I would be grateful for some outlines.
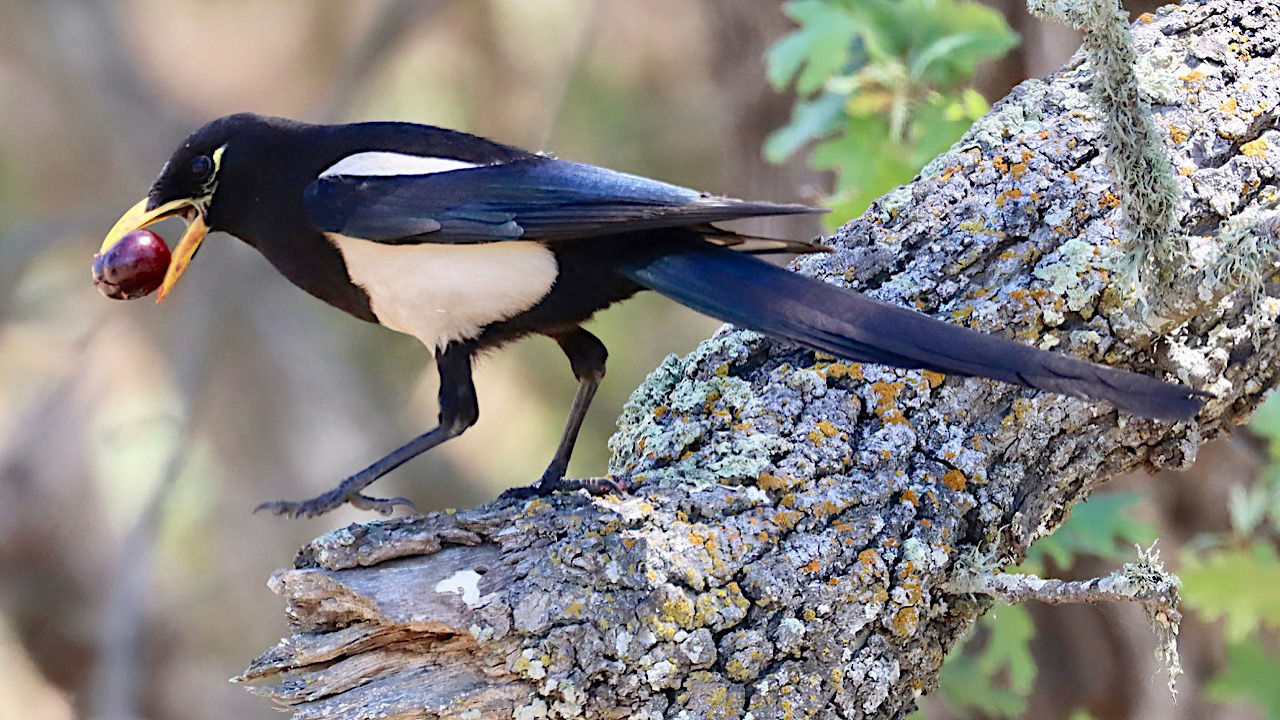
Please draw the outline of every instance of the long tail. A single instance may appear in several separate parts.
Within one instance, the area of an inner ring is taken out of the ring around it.
[[[795,342],[803,346],[851,360],[964,375],[980,376],[1072,396],[1106,400],[1121,409],[1142,416],[1171,421],[1189,418],[1197,414],[1208,394],[1183,386],[1050,352],[955,325],[782,269],[760,260],[705,242],[691,242],[671,252],[623,267],[622,273],[641,285],[718,319]]]

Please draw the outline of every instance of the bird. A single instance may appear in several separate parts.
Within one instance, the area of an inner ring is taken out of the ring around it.
[[[438,425],[313,499],[265,502],[256,509],[296,517],[314,517],[346,505],[387,514],[408,500],[367,496],[368,485],[409,460],[461,434],[477,421],[479,409],[471,371],[478,354],[530,335],[545,335],[559,344],[578,383],[558,447],[537,483],[506,493],[521,498],[583,488],[595,492],[627,489],[626,478],[566,480],[567,467],[585,415],[605,372],[607,349],[583,324],[598,311],[643,291],[652,291],[722,321],[850,361],[981,377],[1069,396],[1105,401],[1128,413],[1173,423],[1197,415],[1207,394],[1182,385],[1048,351],[950,323],[794,272],[759,258],[762,253],[825,250],[812,242],[761,239],[733,232],[713,223],[744,218],[820,212],[806,205],[738,200],[523,149],[455,130],[406,122],[366,122],[324,125],[241,112],[216,119],[195,131],[171,154],[146,196],[122,216],[101,244],[104,253],[129,233],[175,215],[188,222],[159,288],[158,301],[170,294],[209,231],[225,231],[255,248],[292,284],[350,315],[415,337],[433,353],[440,379]]]

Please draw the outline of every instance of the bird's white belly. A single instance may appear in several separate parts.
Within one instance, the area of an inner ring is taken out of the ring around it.
[[[558,268],[554,253],[540,244],[524,242],[501,242],[477,244],[437,244],[389,245],[327,232],[326,236],[341,251],[351,281],[365,290],[372,310],[382,325],[416,337],[430,348],[440,349],[452,341],[475,338],[485,326],[512,317],[534,306],[548,294],[556,280]]]

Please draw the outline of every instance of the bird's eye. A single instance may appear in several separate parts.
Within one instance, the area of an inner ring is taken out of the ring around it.
[[[207,156],[201,155],[194,158],[191,162],[190,170],[193,177],[202,180],[207,178],[213,172],[213,161]]]

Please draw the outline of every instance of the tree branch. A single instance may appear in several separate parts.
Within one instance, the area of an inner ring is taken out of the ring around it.
[[[1277,192],[1280,0],[1205,0],[1144,18],[1134,28],[1140,82],[1176,174],[1178,224],[1190,250],[1169,281],[1145,289],[1145,308],[1108,282],[1124,264],[1129,236],[1105,164],[1104,117],[1089,103],[1090,72],[1081,54],[1048,80],[1026,81],[912,183],[889,194],[831,239],[836,252],[798,260],[798,271],[974,327],[1142,372],[1172,376],[1217,394],[1195,422],[1168,425],[1120,415],[1109,406],[1024,390],[995,382],[839,362],[741,330],[725,329],[684,358],[669,357],[632,396],[619,422],[610,471],[648,480],[633,497],[571,495],[353,526],[314,540],[270,584],[286,600],[294,634],[263,655],[240,678],[302,718],[738,718],[900,718],[931,688],[947,651],[991,603],[954,589],[958,558],[980,551],[1000,564],[1020,561],[1033,541],[1055,530],[1076,503],[1113,475],[1139,467],[1185,467],[1203,441],[1247,416],[1278,379],[1274,223],[1241,220],[1266,211]],[[1222,268],[1252,269],[1252,283]]]

